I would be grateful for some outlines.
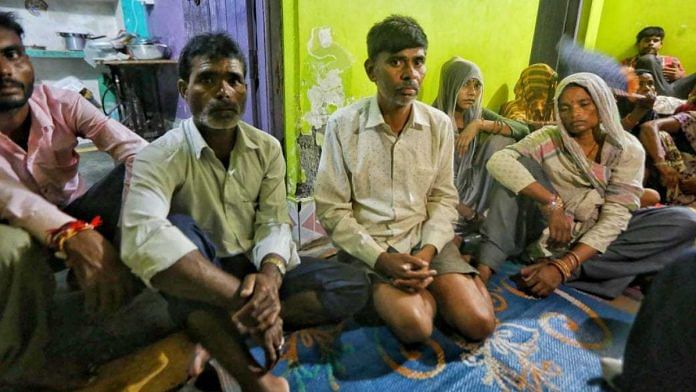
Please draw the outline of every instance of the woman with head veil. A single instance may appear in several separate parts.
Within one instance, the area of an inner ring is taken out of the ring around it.
[[[483,240],[477,256],[478,268],[485,280],[510,256],[525,255],[533,264],[520,270],[519,285],[533,295],[543,297],[548,295],[562,283],[599,295],[612,298],[621,293],[637,275],[656,273],[685,249],[692,245],[696,236],[696,213],[684,207],[651,208],[639,209],[645,157],[645,153],[639,141],[622,128],[615,100],[609,87],[600,77],[589,73],[577,73],[566,78],[559,84],[554,101],[557,125],[545,127],[493,155],[486,168],[497,181],[492,194],[490,210],[482,229]]]
[[[525,68],[520,74],[520,76],[514,87],[515,99],[502,105],[500,110],[500,114],[505,117],[528,124],[534,129],[537,129],[553,123],[553,98],[558,78],[557,74],[549,65],[542,63],[536,63]]]
[[[492,180],[486,171],[485,164],[493,153],[511,144],[527,135],[530,131],[526,125],[503,117],[482,107],[483,88],[484,84],[482,73],[476,64],[455,56],[443,65],[441,70],[439,92],[433,106],[449,115],[453,123],[456,137],[455,148],[455,184],[459,193],[460,232],[469,232],[475,230],[473,223],[477,222],[488,207],[488,201]]]

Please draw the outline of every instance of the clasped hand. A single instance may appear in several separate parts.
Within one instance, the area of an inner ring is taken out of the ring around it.
[[[411,255],[403,253],[391,253],[385,252],[380,255],[375,266],[376,270],[392,279],[391,284],[398,288],[408,292],[415,292],[421,289],[425,289],[432,281],[437,272],[433,270],[429,269],[429,262],[415,255]]]
[[[266,361],[263,371],[267,371],[273,368],[280,358],[282,346],[284,339],[280,312],[281,308],[278,291],[280,286],[273,278],[263,273],[255,273],[246,275],[238,290],[236,301],[242,305],[232,312],[231,319],[238,332],[243,335],[250,335],[255,342],[263,347],[265,353]]]
[[[563,278],[559,270],[551,264],[549,259],[541,259],[541,261],[533,265],[520,269],[520,278],[517,283],[520,289],[527,292],[536,297],[546,297],[552,293],[562,282]]]

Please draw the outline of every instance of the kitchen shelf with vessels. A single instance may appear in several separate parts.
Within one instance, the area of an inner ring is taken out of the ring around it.
[[[128,60],[99,60],[95,60],[97,64],[109,66],[126,66],[151,65],[176,64],[177,62],[176,60],[168,59],[141,60],[134,59]]]
[[[27,48],[26,51],[27,55],[34,58],[40,58],[63,59],[80,59],[84,58],[84,51],[53,50],[37,49]]]

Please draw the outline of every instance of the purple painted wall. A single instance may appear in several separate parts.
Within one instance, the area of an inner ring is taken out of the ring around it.
[[[188,38],[203,32],[225,31],[237,41],[248,60],[251,60],[250,50],[255,44],[250,41],[246,0],[210,0],[202,1],[198,6],[192,1],[181,0],[177,1],[164,1],[156,2],[154,6],[148,7],[148,22],[151,36],[158,37],[172,49],[172,58],[176,59],[183,48]],[[260,119],[267,117],[268,108],[265,89],[252,88],[255,84],[253,78],[264,79],[258,83],[265,87],[265,72],[259,72],[259,66],[266,67],[265,60],[257,66],[250,61],[248,73],[248,93],[246,110],[243,119],[247,122],[268,131],[268,122]],[[177,105],[176,118],[190,118],[190,113],[185,102],[180,98],[175,102],[164,102],[163,105]],[[259,21],[260,27],[260,33],[263,37],[263,21]]]
[[[177,59],[188,38],[184,26],[184,16],[182,7],[178,4],[172,5],[170,1],[165,2],[161,1],[147,8],[148,14],[147,19],[151,37],[157,37],[172,50],[172,59]],[[164,107],[170,107],[176,104],[176,118],[186,118],[190,117],[190,113],[186,104],[179,96],[178,99],[170,99],[162,103]]]

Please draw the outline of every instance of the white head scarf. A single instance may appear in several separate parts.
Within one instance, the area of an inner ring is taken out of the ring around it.
[[[608,167],[612,167],[617,163],[626,142],[627,135],[622,126],[615,99],[608,85],[597,75],[590,73],[577,73],[564,78],[558,85],[554,99],[554,105],[556,121],[560,130],[564,147],[571,155],[575,164],[585,173],[596,188],[601,189],[606,189],[607,184],[599,180],[592,170],[591,165],[586,158],[584,153],[579,145],[566,129],[561,120],[559,108],[559,99],[566,87],[572,84],[578,85],[586,89],[591,97],[599,115],[600,121],[600,130],[605,136],[605,142],[601,152],[601,162]]]

